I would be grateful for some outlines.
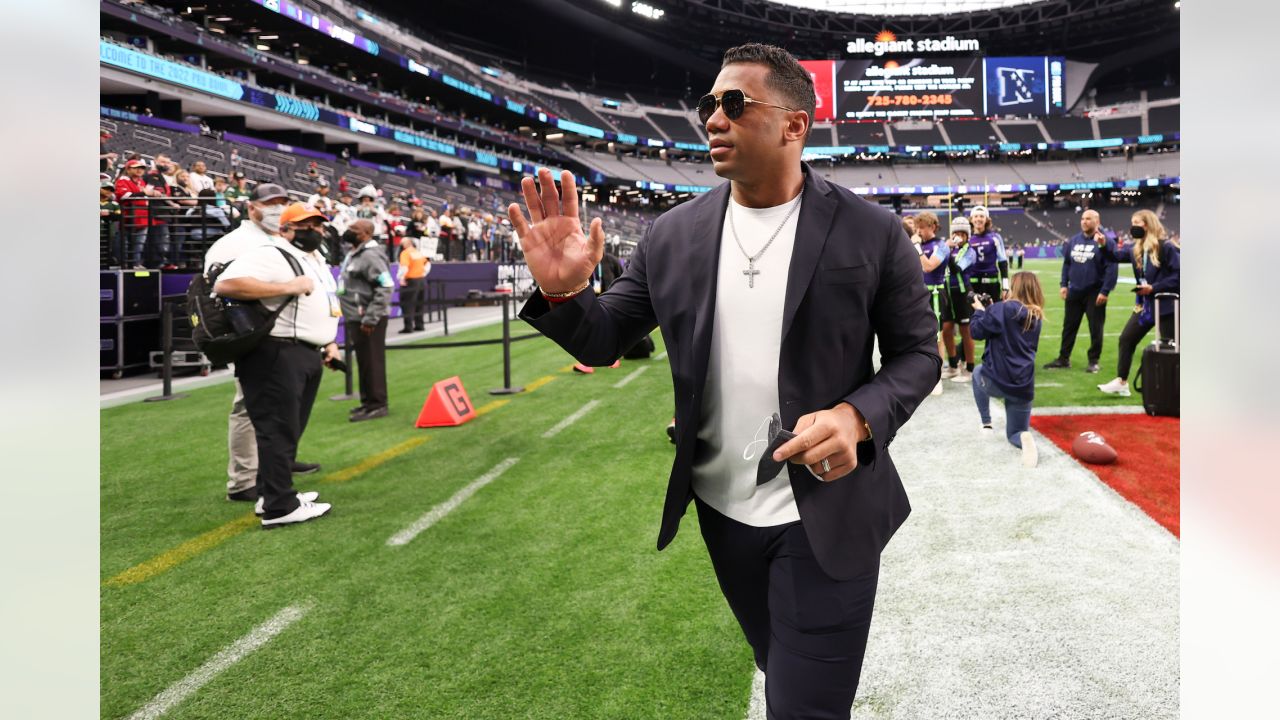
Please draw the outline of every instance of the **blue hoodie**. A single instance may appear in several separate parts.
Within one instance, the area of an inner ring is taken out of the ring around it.
[[[970,322],[970,329],[974,340],[987,340],[982,359],[983,377],[992,383],[1007,396],[1028,400],[1034,399],[1035,360],[1042,322],[1035,322],[1029,331],[1024,329],[1028,309],[1015,299],[994,303],[983,311],[975,311]]]
[[[1114,263],[1109,261],[1116,246],[1114,234],[1103,231],[1107,243],[1105,252],[1093,238],[1086,238],[1082,233],[1078,233],[1069,239],[1063,246],[1063,264],[1059,286],[1068,288],[1070,294],[1087,293],[1091,294],[1097,292],[1109,296],[1117,284],[1118,268]]]

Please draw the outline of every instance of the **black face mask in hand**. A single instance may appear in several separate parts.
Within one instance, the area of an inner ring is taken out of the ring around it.
[[[299,229],[294,231],[294,235],[291,241],[293,245],[304,252],[311,252],[319,249],[323,241],[323,235],[319,231],[308,229]]]

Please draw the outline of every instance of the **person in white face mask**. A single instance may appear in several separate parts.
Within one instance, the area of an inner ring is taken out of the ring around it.
[[[225,267],[251,249],[272,243],[274,238],[279,235],[281,216],[290,199],[284,188],[276,184],[264,183],[254,188],[248,199],[248,220],[241,223],[238,228],[220,238],[207,251],[204,262],[205,276],[214,265]],[[258,465],[258,452],[254,429],[245,406],[241,383],[236,379],[236,391],[228,423],[227,499],[233,501],[255,502],[258,498],[256,484]],[[293,462],[294,474],[311,474],[321,469],[318,464]]]

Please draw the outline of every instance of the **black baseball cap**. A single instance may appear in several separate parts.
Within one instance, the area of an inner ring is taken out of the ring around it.
[[[253,188],[249,196],[251,201],[258,202],[264,202],[279,198],[290,198],[287,192],[282,186],[272,183],[262,183]]]
[[[243,172],[241,171],[236,171],[234,174],[234,178],[237,179],[243,179],[245,176]]]

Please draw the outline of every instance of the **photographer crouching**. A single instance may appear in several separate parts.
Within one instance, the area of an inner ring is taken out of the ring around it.
[[[989,404],[992,397],[1005,399],[1006,437],[1011,444],[1021,449],[1024,467],[1035,467],[1038,460],[1034,439],[1030,431],[1030,421],[1034,390],[1035,361],[1043,317],[1044,296],[1039,281],[1033,272],[1024,271],[1013,274],[1008,299],[994,303],[989,295],[968,293],[974,312],[970,324],[973,338],[986,341],[981,364],[974,371],[972,377],[973,391],[984,433],[993,431]]]

